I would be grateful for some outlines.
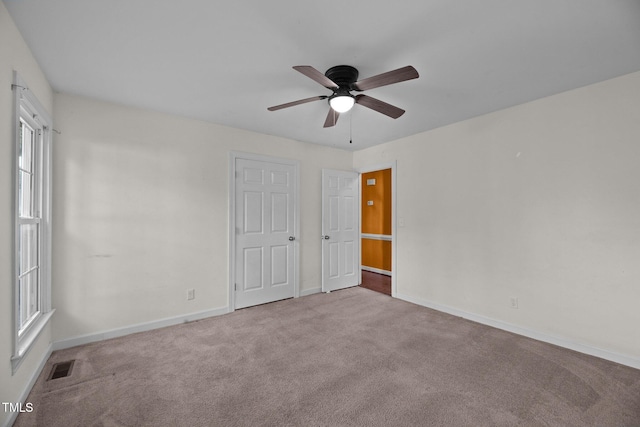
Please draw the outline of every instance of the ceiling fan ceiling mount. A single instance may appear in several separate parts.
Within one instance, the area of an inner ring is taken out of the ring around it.
[[[355,90],[352,85],[357,81],[359,73],[357,69],[351,66],[347,65],[340,65],[329,68],[325,73],[325,76],[335,83],[341,88],[345,88],[349,90]]]
[[[419,78],[418,73],[413,66],[408,66],[367,78],[358,81],[359,73],[357,69],[348,65],[339,65],[330,68],[323,74],[312,66],[303,65],[292,67],[297,71],[317,82],[333,92],[330,96],[323,95],[286,103],[268,108],[269,112],[310,102],[329,98],[329,102],[331,107],[325,121],[324,127],[330,127],[335,125],[340,114],[349,110],[354,103],[359,104],[395,119],[401,116],[405,111],[392,105],[363,94],[354,95],[350,92],[354,90],[359,92],[412,79]],[[340,98],[346,98],[348,106],[344,108],[337,107],[341,103],[335,103]]]

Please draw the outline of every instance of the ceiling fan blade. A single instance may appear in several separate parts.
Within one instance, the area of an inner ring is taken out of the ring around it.
[[[338,88],[338,85],[319,71],[313,67],[304,65],[302,66],[293,66],[293,69],[301,73],[327,88],[332,90]]]
[[[412,79],[418,78],[419,74],[415,68],[411,66],[407,66],[402,68],[401,68],[364,79],[354,83],[354,90],[363,91]]]
[[[386,115],[394,119],[396,119],[404,114],[405,110],[399,108],[392,105],[379,100],[370,96],[360,94],[355,96],[355,102],[366,107]]]
[[[269,107],[268,110],[270,111],[274,111],[306,103],[319,100],[325,99],[329,96],[314,96],[316,97],[312,97],[295,101],[275,106]]]
[[[330,108],[326,119],[323,127],[325,128],[335,126],[340,115],[341,114],[332,109],[334,108]]]

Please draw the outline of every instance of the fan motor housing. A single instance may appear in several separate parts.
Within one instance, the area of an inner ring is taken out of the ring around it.
[[[352,89],[352,84],[356,82],[358,78],[359,73],[357,69],[351,66],[347,65],[339,65],[330,68],[325,72],[325,76],[337,84],[341,88],[346,88],[350,90]]]

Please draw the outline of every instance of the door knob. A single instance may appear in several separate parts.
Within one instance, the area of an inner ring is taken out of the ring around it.
[[[325,235],[322,237],[326,240],[330,239],[330,236],[326,235]]]
[[[295,237],[294,236],[290,236],[289,239],[289,241],[294,241],[295,239]]]

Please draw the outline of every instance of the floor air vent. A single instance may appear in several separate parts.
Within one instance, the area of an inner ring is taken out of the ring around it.
[[[75,360],[66,361],[54,364],[47,380],[51,380],[70,376],[72,371]]]

